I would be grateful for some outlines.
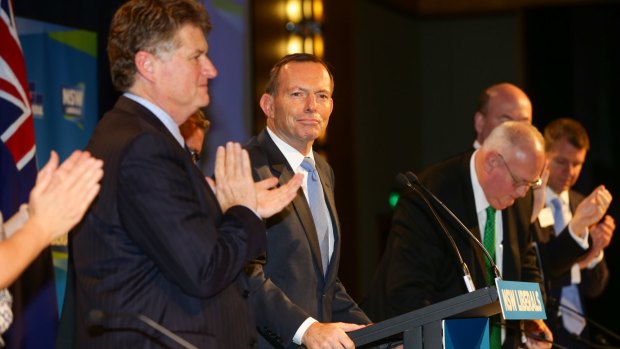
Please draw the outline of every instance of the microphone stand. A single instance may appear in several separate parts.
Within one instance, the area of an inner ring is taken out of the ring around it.
[[[557,302],[558,307],[573,313],[582,317],[586,320],[587,323],[592,325],[603,332],[612,337],[616,340],[620,341],[620,336],[594,320],[577,310],[560,302],[559,303],[557,299],[553,299],[554,302]],[[579,336],[578,336],[580,340],[585,340]]]
[[[413,191],[418,193],[428,207],[450,243],[461,267],[463,272],[463,279],[467,288],[468,292],[472,292],[476,290],[468,268],[466,263],[464,261],[453,238],[445,226],[443,222],[439,217],[437,213],[428,200],[420,191],[413,187],[407,177],[401,173],[397,174],[397,179],[398,183],[407,187]]]
[[[105,318],[116,317],[137,319],[159,332],[163,334],[168,338],[172,340],[181,346],[186,349],[199,349],[195,346],[166,328],[145,315],[137,313],[137,314],[126,313],[112,314],[106,313],[100,310],[91,310],[89,313],[89,319],[93,324],[97,325],[97,324],[101,325]]]
[[[407,171],[406,174],[407,178],[409,179],[424,191],[427,195],[431,196],[436,203],[440,205],[467,234],[471,240],[472,240],[478,245],[485,255],[487,259],[490,263],[497,278],[502,279],[499,269],[490,254],[484,246],[478,239],[461,221],[450,209],[425,186],[421,183],[416,175],[412,171]]]
[[[573,338],[579,342],[591,348],[596,349],[620,349],[620,347],[607,345],[603,344],[598,344],[591,341],[583,338],[579,335],[575,334],[573,334]]]

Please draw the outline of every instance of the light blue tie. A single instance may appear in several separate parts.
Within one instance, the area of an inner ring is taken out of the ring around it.
[[[566,330],[571,333],[580,334],[585,326],[585,320],[581,315],[583,312],[583,308],[581,302],[578,285],[576,283],[562,288],[560,303],[564,306],[560,309],[562,313],[562,321]],[[563,211],[563,205],[559,198],[556,197],[551,200],[554,218],[554,228],[556,235],[559,235],[565,228],[567,224]]]
[[[314,160],[309,157],[305,157],[301,165],[308,173],[307,187],[309,204],[312,214],[317,233],[320,249],[322,265],[324,274],[326,274],[329,262],[329,223],[326,203],[319,176],[316,170]]]
[[[557,235],[562,232],[562,231],[566,226],[565,218],[563,212],[563,208],[562,203],[558,197],[551,199],[551,203],[553,207],[554,224],[554,228],[556,235]]]

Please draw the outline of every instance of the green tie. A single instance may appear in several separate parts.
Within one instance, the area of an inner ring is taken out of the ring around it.
[[[490,254],[492,259],[495,261],[496,257],[495,246],[495,210],[492,206],[488,206],[486,210],[487,216],[485,226],[483,244]],[[487,281],[488,281],[490,285],[494,285],[494,274],[492,270],[490,261],[486,260]]]
[[[492,259],[496,260],[495,241],[495,216],[496,210],[489,205],[486,210],[487,215],[484,234],[483,244],[490,254]],[[499,322],[501,321],[500,317],[496,315],[490,319],[490,349],[501,349],[501,328]],[[490,285],[494,285],[494,273],[492,269],[490,261],[486,260],[486,264],[487,280]]]

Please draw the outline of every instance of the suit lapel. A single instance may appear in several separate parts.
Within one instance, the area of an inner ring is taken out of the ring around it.
[[[314,223],[310,209],[303,190],[300,187],[296,196],[291,203],[308,240],[316,264],[323,274],[320,248]],[[295,173],[290,167],[286,159],[279,150],[275,144],[264,129],[257,138],[258,142],[266,149],[268,158],[269,170],[273,176],[277,177],[280,185],[287,183]],[[258,174],[265,173],[265,168],[260,168]],[[318,175],[322,176],[321,171]],[[325,184],[323,183],[324,188],[325,190]]]
[[[333,229],[334,245],[333,249],[334,253],[332,254],[333,260],[330,258],[328,266],[328,272],[332,270],[332,267],[335,263],[336,251],[338,251],[338,245],[340,241],[340,233],[338,217],[336,210],[333,185],[330,174],[326,163],[315,152],[315,162],[320,178],[322,187],[326,201],[327,206],[330,216]]]
[[[198,197],[206,211],[211,213],[218,220],[222,215],[221,208],[213,191],[206,182],[204,175],[197,166],[194,165],[190,155],[186,148],[180,145],[163,123],[148,109],[131,99],[121,95],[115,106],[115,107],[143,119],[164,135],[168,142],[174,145],[174,147],[178,147],[178,155],[185,161],[185,166],[188,170],[188,174],[193,182],[198,186],[197,190],[203,194]]]
[[[521,263],[517,261],[521,258],[519,248],[518,234],[511,234],[510,232],[518,231],[517,225],[517,220],[519,219],[517,209],[513,206],[507,208],[502,211],[503,229],[503,237],[502,274],[508,276],[512,279],[519,274],[515,268]]]

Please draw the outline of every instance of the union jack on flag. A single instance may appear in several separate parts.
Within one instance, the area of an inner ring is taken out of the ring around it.
[[[11,0],[0,0],[0,139],[0,210],[7,219],[17,212],[21,204],[28,201],[29,194],[35,182],[37,173],[34,127],[30,95],[27,81],[24,55],[18,38]],[[3,334],[7,349],[29,349],[50,348],[54,346],[57,322],[57,310],[52,263],[50,250],[46,249],[41,254],[12,286],[14,321],[7,333]]]
[[[22,190],[29,192],[35,181],[36,175],[34,127],[30,97],[26,75],[25,63],[22,50],[17,35],[11,0],[0,0],[0,46],[0,138],[12,156],[15,167],[24,181],[24,186]],[[9,218],[12,213],[3,211],[4,216]],[[6,164],[2,162],[2,173],[4,174]],[[6,193],[2,192],[2,197]]]

